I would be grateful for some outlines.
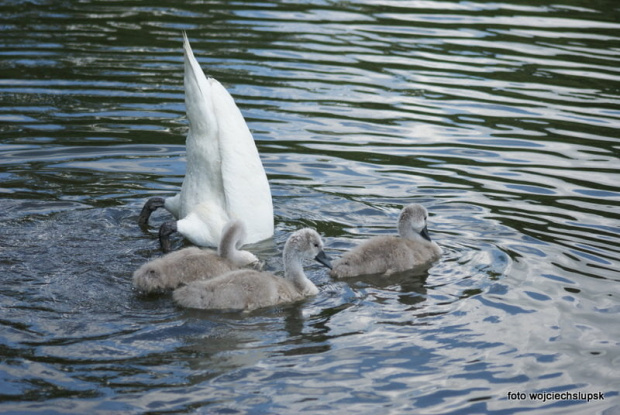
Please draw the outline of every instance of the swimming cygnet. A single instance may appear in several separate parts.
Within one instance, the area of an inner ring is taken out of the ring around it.
[[[323,251],[323,243],[318,233],[314,229],[305,228],[294,232],[288,239],[283,250],[284,277],[277,276],[271,273],[252,270],[241,270],[233,271],[212,279],[195,281],[176,289],[173,294],[174,301],[183,307],[203,309],[234,310],[250,311],[256,309],[286,303],[294,302],[318,293],[318,289],[304,274],[302,263],[304,259],[314,259],[326,266],[331,267],[329,259]]]
[[[420,266],[427,265],[436,260],[442,255],[442,250],[435,242],[431,241],[427,228],[427,210],[419,204],[410,204],[402,209],[398,222],[398,229],[400,237],[392,236],[380,236],[369,239],[351,250],[335,261],[330,276],[338,278],[374,274],[390,275],[394,273],[410,270]]]
[[[248,251],[238,250],[245,237],[245,227],[241,221],[231,221],[223,229],[218,251],[190,247],[173,252],[142,265],[133,275],[133,285],[142,292],[147,293],[161,292],[176,288],[182,284],[199,279],[209,279],[233,270],[249,266],[260,269],[260,263],[257,257]]]

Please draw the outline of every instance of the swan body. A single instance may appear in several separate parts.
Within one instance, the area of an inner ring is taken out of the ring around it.
[[[409,270],[430,264],[442,256],[442,250],[435,242],[431,241],[427,228],[427,218],[428,214],[425,208],[418,204],[411,204],[402,209],[398,222],[399,237],[391,236],[381,236],[372,238],[362,243],[345,254],[334,262],[331,276],[339,278],[375,274],[387,276],[395,273]]]
[[[277,276],[271,273],[251,270],[241,270],[233,271],[212,279],[195,281],[176,289],[173,293],[173,300],[182,307],[203,309],[234,310],[250,311],[256,309],[286,303],[294,302],[319,293],[317,288],[304,274],[302,262],[306,259],[315,259],[326,266],[330,266],[329,260],[323,252],[323,243],[317,232],[311,229],[306,228],[297,231],[290,236],[285,245],[283,253],[284,271],[284,277]]]
[[[236,249],[242,244],[245,232],[242,222],[238,221],[232,221],[225,226],[217,252],[210,249],[202,249],[195,247],[190,247],[173,252],[148,262],[133,273],[133,284],[135,288],[144,293],[164,292],[168,290],[174,289],[183,284],[200,279],[209,279],[233,270],[249,266],[260,268],[260,261],[250,252]]]
[[[167,233],[176,230],[196,246],[217,246],[224,226],[231,219],[242,219],[247,225],[247,243],[253,243],[272,237],[274,228],[272,199],[268,180],[251,133],[232,97],[218,81],[210,77],[206,77],[195,58],[187,37],[184,32],[184,79],[186,111],[189,124],[189,131],[186,141],[187,166],[180,193],[170,198],[152,198],[144,207],[139,220],[140,225],[146,224],[152,211],[162,206],[176,217],[176,223],[169,225]],[[160,241],[164,242],[160,231]],[[168,235],[164,232],[164,240]]]

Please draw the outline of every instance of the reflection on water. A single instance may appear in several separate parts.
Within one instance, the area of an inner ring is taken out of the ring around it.
[[[375,411],[437,413],[589,412],[618,411],[618,316],[620,177],[618,165],[619,91],[618,6],[611,0],[590,4],[569,0],[558,4],[461,2],[323,1],[288,3],[143,3],[87,1],[73,4],[44,1],[0,4],[3,39],[0,48],[0,264],[4,275],[0,289],[0,409],[15,412],[272,412],[367,413]],[[251,247],[271,270],[281,271],[280,251],[289,233],[302,226],[314,226],[325,238],[328,252],[335,257],[366,236],[393,233],[400,207],[414,201],[428,207],[431,236],[446,250],[443,258],[426,272],[377,279],[332,280],[319,265],[308,265],[308,276],[320,287],[320,295],[296,304],[239,315],[177,309],[167,297],[137,297],[130,287],[131,272],[157,254],[156,227],[169,216],[158,211],[146,232],[135,224],[140,207],[149,196],[176,193],[184,173],[184,118],[181,31],[186,30],[202,67],[229,87],[253,132],[272,187],[276,217],[275,239]],[[605,392],[605,401],[541,401],[508,398],[508,392]]]

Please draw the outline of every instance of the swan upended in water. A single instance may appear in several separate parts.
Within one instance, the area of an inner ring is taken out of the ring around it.
[[[277,276],[271,273],[251,270],[241,270],[233,271],[212,279],[195,281],[176,289],[173,293],[173,298],[177,304],[188,308],[249,311],[260,308],[286,303],[294,302],[319,293],[317,288],[304,274],[302,262],[306,259],[314,259],[328,267],[332,267],[323,250],[323,242],[317,232],[312,229],[304,228],[293,233],[286,242],[283,251],[284,277]]]
[[[200,279],[209,279],[233,270],[249,266],[260,269],[260,263],[257,257],[248,251],[238,250],[238,247],[242,245],[245,235],[245,227],[241,221],[231,221],[224,228],[217,252],[210,249],[202,249],[195,247],[189,247],[168,254],[148,262],[133,273],[133,284],[135,288],[144,293],[156,293],[174,289],[183,284]]]
[[[435,242],[431,241],[427,227],[427,210],[419,204],[410,204],[402,209],[398,221],[398,229],[400,237],[392,236],[378,236],[363,242],[346,253],[340,258],[334,261],[331,276],[339,278],[373,274],[389,275],[427,265],[439,259],[443,251]]]
[[[243,220],[247,227],[246,243],[253,243],[272,237],[274,230],[273,207],[269,184],[252,135],[240,111],[231,96],[217,80],[205,76],[193,53],[187,37],[184,32],[184,82],[186,111],[189,124],[189,131],[186,141],[186,172],[180,192],[176,196],[165,198],[157,197],[149,199],[142,210],[139,219],[140,225],[146,225],[152,212],[162,206],[178,220],[164,223],[159,232],[160,242],[164,251],[168,251],[170,247],[168,236],[176,230],[196,246],[217,246],[224,226],[231,219]]]

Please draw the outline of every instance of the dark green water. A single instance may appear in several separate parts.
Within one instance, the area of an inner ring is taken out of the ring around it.
[[[4,413],[319,413],[323,414],[616,413],[620,410],[620,299],[620,7],[615,0],[541,2],[372,1],[240,2],[115,2],[86,0],[79,2],[0,2],[0,409]],[[312,225],[324,236],[328,253],[335,257],[364,237],[392,232],[400,207],[415,201],[429,208],[431,234],[447,254],[424,275],[374,280],[334,281],[316,264],[306,270],[322,292],[305,302],[243,315],[226,315],[178,309],[169,298],[140,298],[131,290],[131,274],[140,264],[157,255],[156,226],[170,216],[158,211],[148,233],[135,223],[143,202],[152,195],[172,195],[179,189],[184,173],[185,112],[183,97],[181,31],[186,30],[201,66],[230,90],[252,130],[271,184],[276,216],[276,237],[254,248],[270,269],[280,270],[279,252],[290,231]],[[604,400],[531,399],[530,392],[604,393]]]

